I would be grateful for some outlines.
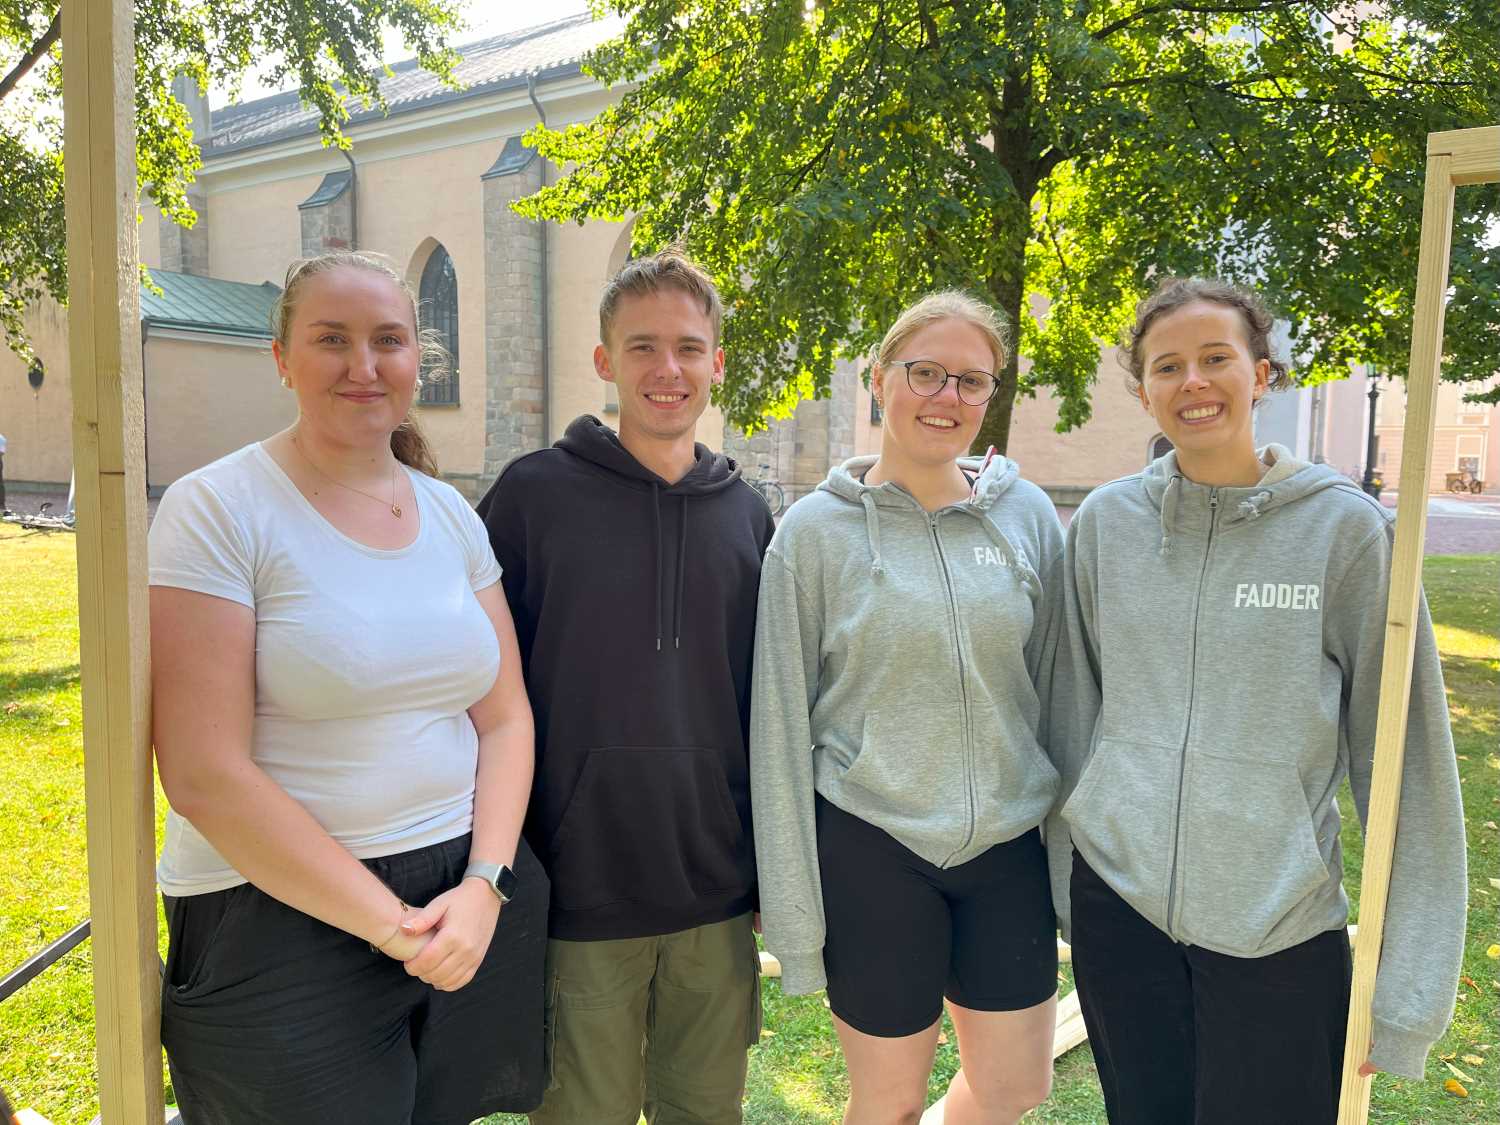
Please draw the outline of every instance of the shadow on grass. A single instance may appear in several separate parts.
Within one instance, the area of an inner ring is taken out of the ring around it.
[[[0,722],[10,721],[29,723],[51,722],[55,717],[55,696],[77,685],[80,675],[80,666],[76,663],[0,677]]]

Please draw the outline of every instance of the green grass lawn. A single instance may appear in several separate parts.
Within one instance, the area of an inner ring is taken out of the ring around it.
[[[0,973],[7,972],[88,915],[74,550],[72,535],[24,533],[12,525],[0,525]],[[1371,1119],[1382,1122],[1494,1122],[1500,1111],[1500,962],[1485,955],[1499,941],[1500,877],[1500,706],[1500,559],[1438,556],[1426,559],[1425,580],[1444,663],[1464,791],[1469,844],[1470,900],[1468,942],[1454,1025],[1435,1051],[1424,1082],[1377,1077]],[[59,1125],[85,1125],[96,1112],[89,946],[85,944],[0,1007],[0,1084],[20,1106],[34,1108]],[[757,1125],[837,1123],[847,1090],[839,1050],[821,997],[785,998],[770,980],[763,982],[767,1029],[751,1060],[746,1120]],[[1105,1118],[1086,1044],[1059,1060],[1053,1097],[1028,1120],[1052,1123],[1102,1122]],[[951,1026],[939,1051],[930,1094],[937,1098],[959,1064]],[[1362,850],[1357,823],[1346,801],[1345,846],[1355,895]],[[1445,1058],[1467,1076],[1468,1098],[1460,1099],[1442,1089],[1449,1072]]]

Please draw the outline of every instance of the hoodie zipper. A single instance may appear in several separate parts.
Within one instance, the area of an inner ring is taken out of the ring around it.
[[[972,763],[970,704],[967,689],[967,677],[959,629],[960,616],[951,575],[938,532],[938,512],[928,513],[930,536],[944,579],[947,594],[951,628],[959,677],[964,735],[962,751],[966,790],[968,801],[966,835],[960,847],[948,857],[945,865],[970,846],[975,835],[977,818]]]
[[[1190,684],[1186,726],[1180,760],[1174,819],[1174,828],[1166,920],[1168,936],[1177,941],[1176,906],[1177,875],[1179,866],[1183,795],[1185,784],[1186,759],[1194,723],[1194,706],[1196,694],[1196,669],[1203,588],[1217,524],[1218,508],[1218,488],[1210,488],[1208,502],[1210,510],[1210,524],[1193,607],[1193,636],[1190,661]]]

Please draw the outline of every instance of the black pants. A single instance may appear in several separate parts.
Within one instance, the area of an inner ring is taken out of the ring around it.
[[[504,907],[489,950],[473,980],[457,992],[439,992],[406,973],[402,964],[371,949],[366,942],[282,904],[249,884],[184,898],[165,898],[170,941],[163,991],[162,1036],[184,1125],[464,1125],[490,1112],[532,1110],[543,1095],[543,986],[548,890],[546,875],[523,841],[517,856],[518,895]],[[464,837],[366,863],[404,901],[420,905],[457,884],[467,861],[470,838]]]
[[[1293,947],[1262,958],[1238,958],[1176,943],[1119,897],[1075,852],[1071,884],[1074,975],[1111,1125],[1323,1125],[1337,1120],[1352,961],[1345,931],[1329,931]]]

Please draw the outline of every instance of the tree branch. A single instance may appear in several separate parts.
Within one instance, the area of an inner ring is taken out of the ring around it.
[[[1252,0],[1245,3],[1192,3],[1170,2],[1146,5],[1110,23],[1091,33],[1091,38],[1101,41],[1135,23],[1150,16],[1170,12],[1188,12],[1198,14],[1223,14],[1250,15],[1285,7],[1286,0]]]
[[[61,37],[62,11],[60,7],[48,28],[32,47],[0,82],[0,100],[4,99],[20,82]]]

